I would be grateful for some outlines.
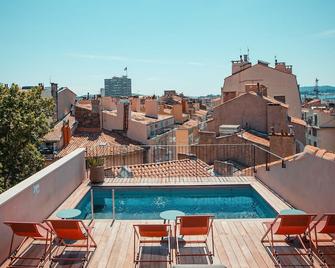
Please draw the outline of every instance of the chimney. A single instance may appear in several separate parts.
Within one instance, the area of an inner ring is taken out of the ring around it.
[[[158,109],[159,111],[158,103],[156,99],[150,98],[152,99],[146,99],[145,102],[145,116],[153,118],[158,118]]]
[[[42,88],[43,91],[44,89],[44,84],[43,83],[39,83],[38,86]]]
[[[278,155],[279,156],[284,158],[285,157],[293,155],[296,153],[296,149],[294,137],[293,135],[288,135],[283,130],[282,133],[274,133],[270,135],[269,134],[270,148],[270,152],[271,152]],[[274,161],[278,160],[276,157],[272,156],[270,161]]]
[[[69,121],[65,121],[64,119],[62,128],[63,142],[64,145],[62,146],[66,147],[69,143],[71,138],[71,130],[69,126]]]
[[[172,114],[174,117],[176,123],[178,123],[182,124],[184,122],[183,118],[182,105],[181,103],[176,103],[178,104],[173,104],[172,107]]]
[[[92,99],[91,102],[92,108],[92,112],[95,113],[100,113],[101,108],[100,104],[100,100],[98,99]]]

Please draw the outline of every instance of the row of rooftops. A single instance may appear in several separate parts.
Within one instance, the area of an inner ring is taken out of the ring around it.
[[[249,55],[245,54],[244,55],[240,55],[240,59],[231,61],[232,63],[232,75],[236,74],[242,71],[251,67],[252,67],[252,64],[249,59]],[[278,71],[283,72],[288,74],[292,74],[292,65],[288,65],[284,62],[278,62],[276,58],[273,70],[274,69]],[[268,65],[271,63],[262,60],[257,60],[257,64],[270,68],[273,68]]]

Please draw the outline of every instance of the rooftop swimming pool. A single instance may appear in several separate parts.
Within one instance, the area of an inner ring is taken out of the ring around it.
[[[94,219],[112,219],[112,189],[114,189],[115,197],[115,213],[116,219],[126,220],[160,219],[159,215],[162,211],[169,210],[178,210],[183,211],[186,215],[205,214],[213,214],[216,218],[225,219],[258,218],[274,218],[278,213],[249,185],[241,186],[212,186],[190,187],[119,187],[112,188],[108,187],[93,187]],[[78,218],[83,219],[91,219],[91,195],[89,191],[79,203],[76,208],[81,210],[82,212]]]

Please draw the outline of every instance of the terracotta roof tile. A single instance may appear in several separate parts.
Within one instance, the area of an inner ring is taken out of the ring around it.
[[[291,117],[291,122],[297,124],[304,126],[307,126],[306,122],[303,120],[299,118],[295,117]]]
[[[270,143],[268,139],[258,136],[247,131],[245,131],[238,134],[237,135],[242,138],[249,141],[268,147],[270,146]]]
[[[211,166],[210,166],[201,160],[181,159],[183,160],[178,160],[156,163],[143,164],[135,165],[129,165],[127,166],[130,170],[135,178],[142,177],[153,177],[157,178],[168,177],[206,177],[211,176]],[[113,167],[106,170],[106,177],[118,177],[122,167],[118,166],[117,167]]]
[[[62,132],[63,120],[62,120],[55,125],[53,129],[44,136],[43,139],[46,142],[59,142],[62,136]],[[69,120],[69,125],[71,130],[75,123],[75,117],[69,114],[66,116],[65,116],[64,120]]]
[[[98,156],[118,154],[123,153],[121,152],[127,153],[143,149],[137,145],[138,143],[130,139],[119,134],[106,131],[96,133],[76,132],[71,138],[69,144],[58,153],[56,157],[62,157],[68,154],[78,148],[87,148],[87,156]],[[126,148],[117,145],[128,145]]]

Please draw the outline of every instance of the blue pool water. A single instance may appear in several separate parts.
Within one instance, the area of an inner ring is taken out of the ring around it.
[[[182,210],[186,215],[203,214],[213,214],[217,218],[225,219],[246,218],[274,218],[277,214],[275,210],[250,186],[208,187],[189,188],[181,187],[152,187],[114,188],[115,192],[115,205],[116,219],[160,219],[159,214],[165,210]],[[112,188],[106,187],[93,187],[94,205],[94,217],[97,219],[112,219]],[[78,218],[85,219],[90,219],[91,215],[90,192],[88,192],[76,207],[83,212]]]

